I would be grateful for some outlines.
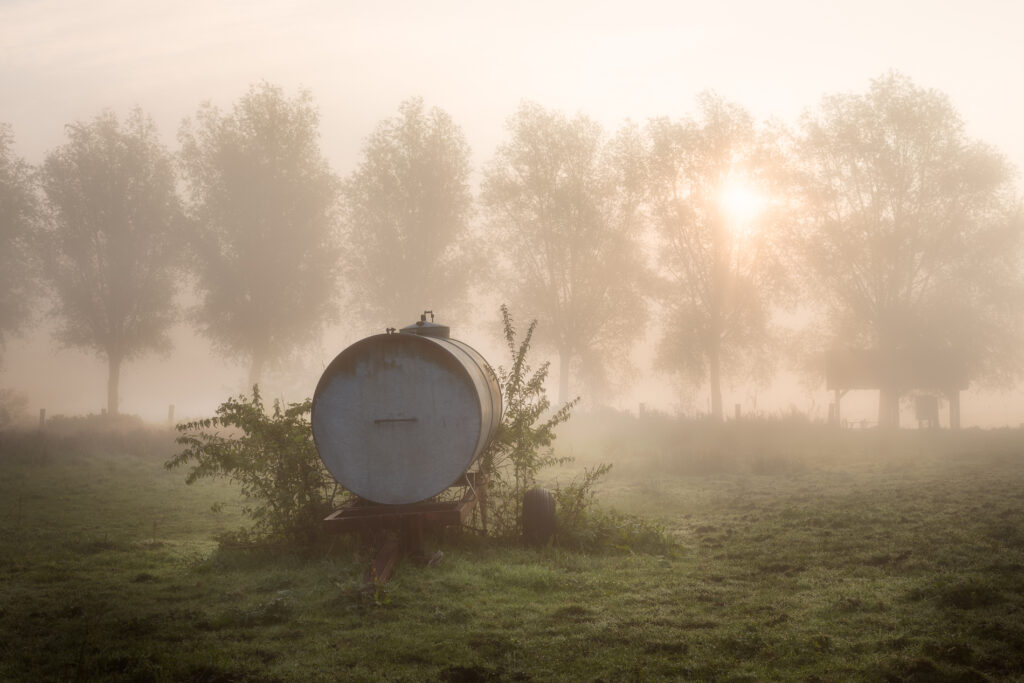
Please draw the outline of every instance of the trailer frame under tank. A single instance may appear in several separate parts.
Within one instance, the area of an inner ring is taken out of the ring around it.
[[[463,489],[457,500],[437,501],[422,501],[417,503],[388,505],[355,498],[330,514],[323,521],[325,531],[334,534],[358,534],[363,547],[379,547],[378,552],[366,576],[367,584],[387,582],[398,560],[404,556],[424,558],[424,531],[435,531],[452,526],[462,527],[469,521],[475,509],[479,506],[483,534],[487,532],[487,505],[488,476],[478,471],[469,471],[446,491],[456,488]]]

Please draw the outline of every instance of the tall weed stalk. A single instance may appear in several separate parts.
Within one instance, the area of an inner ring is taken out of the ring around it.
[[[550,364],[546,361],[534,370],[528,359],[537,320],[531,322],[524,336],[520,340],[507,306],[502,304],[503,330],[511,365],[498,367],[497,374],[502,391],[504,415],[496,434],[481,458],[481,471],[490,476],[489,515],[494,532],[500,536],[517,536],[521,531],[521,513],[523,494],[536,485],[537,475],[544,468],[570,461],[569,457],[556,457],[551,448],[557,426],[568,420],[579,398],[569,401],[553,412],[544,387]]]

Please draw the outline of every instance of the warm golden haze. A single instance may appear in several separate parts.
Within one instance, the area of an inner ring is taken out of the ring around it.
[[[826,116],[825,97],[835,97],[852,127],[829,142],[878,147],[863,159],[885,160],[884,138],[858,139],[854,132],[867,129],[852,105],[878,79],[902,73],[917,89],[945,96],[958,117],[960,141],[980,153],[963,170],[984,173],[986,144],[1018,169],[1024,166],[1024,99],[1011,85],[1024,51],[1014,29],[1024,21],[1024,7],[994,0],[963,7],[920,2],[732,3],[727,4],[530,2],[509,6],[463,2],[395,2],[363,7],[312,1],[287,4],[255,1],[242,8],[194,1],[139,3],[110,0],[79,6],[48,0],[20,0],[0,5],[0,122],[8,123],[10,152],[19,163],[37,167],[67,140],[65,126],[87,123],[108,108],[120,121],[137,105],[152,121],[160,144],[177,155],[182,121],[213,110],[227,118],[251,88],[279,88],[287,100],[307,91],[316,114],[319,155],[343,186],[336,219],[347,231],[337,263],[364,294],[317,316],[328,324],[320,341],[282,353],[285,344],[266,337],[258,356],[276,356],[265,378],[289,397],[303,397],[329,357],[352,341],[429,308],[477,326],[481,346],[492,344],[496,306],[519,289],[485,282],[510,253],[495,235],[501,201],[483,190],[503,148],[516,140],[509,122],[526,105],[576,124],[576,138],[599,145],[595,168],[616,170],[617,176],[591,174],[582,156],[565,166],[587,199],[570,208],[633,236],[638,249],[590,238],[599,257],[580,251],[572,259],[614,265],[616,283],[638,282],[629,272],[638,260],[655,264],[663,276],[642,283],[643,301],[619,292],[607,318],[587,323],[582,312],[556,320],[584,331],[576,342],[552,338],[551,358],[563,357],[572,393],[635,410],[639,402],[682,413],[803,412],[825,420],[832,397],[789,356],[808,358],[840,337],[859,348],[877,343],[863,323],[875,303],[846,300],[841,311],[824,300],[828,289],[801,281],[809,269],[789,258],[814,242],[808,220],[849,226],[852,214],[828,214],[825,183],[796,200],[790,190],[804,170],[785,165],[784,157],[812,143],[795,137]],[[992,345],[996,331],[1014,329],[1006,311],[1016,290],[985,284],[968,297],[939,271],[965,277],[962,263],[924,272],[943,242],[964,256],[1013,252],[995,231],[960,242],[946,238],[904,255],[911,270],[842,243],[839,230],[822,252],[855,255],[861,272],[899,271],[904,283],[862,280],[831,266],[817,273],[901,300],[874,315],[905,322],[903,333],[935,339],[939,328],[985,309],[954,342],[988,354],[963,405],[965,424],[1017,425],[1024,410],[1008,345]],[[163,419],[171,402],[186,414],[202,414],[261,371],[252,352],[221,359],[190,318],[167,329],[175,351],[129,362],[120,376],[122,403],[153,419]],[[7,335],[0,385],[28,392],[28,404],[59,413],[98,411],[108,375],[104,362],[80,351],[53,349],[51,318],[21,319],[22,336]],[[394,193],[416,203],[439,187],[415,182],[417,163],[447,163],[449,180],[464,188],[450,205],[416,209],[376,203],[373,192]],[[589,308],[582,294],[598,292],[595,271],[561,286],[550,307]],[[449,226],[444,245],[378,227],[418,213],[415,223]],[[824,321],[828,327],[767,344],[766,323],[781,317],[793,322]],[[877,421],[876,397],[865,392],[844,400],[850,419]],[[721,170],[705,163],[727,139],[738,178],[720,184]],[[41,290],[19,275],[19,307],[42,313]],[[809,292],[822,293],[816,306],[831,306],[827,322],[796,301]],[[661,145],[655,166],[628,163],[655,140]],[[901,201],[893,213],[925,225],[933,218]],[[675,192],[665,173],[687,173],[697,191]],[[961,205],[943,209],[972,221],[993,207]],[[186,277],[176,302],[189,310],[199,295]],[[900,234],[871,238],[886,244],[906,241],[916,228],[903,221]],[[1019,175],[998,186],[1009,202],[1021,193]],[[717,254],[708,269],[689,257],[709,248]],[[899,307],[924,297],[929,302],[912,317]],[[403,291],[423,296],[401,315]],[[802,201],[807,208],[798,222],[783,214]],[[376,282],[392,258],[407,264]],[[683,158],[701,138],[710,146],[698,156]],[[687,225],[696,242],[680,240],[679,225]],[[394,153],[397,141],[411,146],[409,158]],[[557,336],[551,316],[539,333]],[[436,125],[412,129],[437,113]],[[622,194],[632,184],[644,197]],[[677,339],[705,340],[680,348]],[[706,220],[715,210],[722,225]]]

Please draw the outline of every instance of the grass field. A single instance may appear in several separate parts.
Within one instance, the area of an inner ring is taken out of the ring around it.
[[[372,593],[359,590],[367,559],[350,541],[308,553],[218,547],[213,536],[244,523],[231,487],[213,481],[185,487],[182,472],[162,469],[174,446],[161,431],[107,437],[0,436],[0,680],[260,681],[351,680],[534,681],[723,680],[1024,680],[1024,436],[1020,431],[972,432],[834,433],[812,424],[758,423],[712,427],[667,420],[601,416],[575,422],[559,445],[577,458],[576,466],[611,460],[616,466],[599,491],[599,503],[661,521],[679,542],[675,552],[658,556],[619,547],[597,554],[501,547],[462,533],[429,542],[445,552],[438,567],[403,563],[391,583]],[[563,482],[575,472],[566,468],[556,473]]]

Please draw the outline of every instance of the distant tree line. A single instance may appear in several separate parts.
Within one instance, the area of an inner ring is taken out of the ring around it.
[[[722,418],[724,380],[769,377],[785,353],[779,343],[779,312],[801,311],[816,333],[804,356],[837,346],[888,351],[924,347],[954,352],[978,381],[1011,383],[1020,378],[1024,292],[1024,222],[1013,169],[999,152],[969,138],[949,98],[894,72],[873,81],[865,93],[827,96],[791,127],[756,123],[744,108],[708,92],[699,96],[693,117],[657,118],[610,133],[585,114],[570,117],[527,101],[508,120],[506,136],[472,186],[471,151],[460,126],[445,112],[411,98],[368,136],[357,168],[339,179],[320,150],[319,115],[308,91],[291,96],[272,84],[256,84],[226,112],[204,103],[180,128],[176,153],[163,147],[151,119],[137,108],[120,121],[111,111],[67,126],[67,139],[36,168],[15,156],[10,127],[0,124],[0,342],[29,325],[42,282],[59,343],[96,352],[109,365],[108,412],[118,413],[120,364],[147,353],[169,351],[168,329],[183,314],[222,354],[248,362],[250,384],[258,383],[266,369],[320,334],[343,306],[382,326],[400,323],[422,305],[441,307],[449,319],[468,318],[474,295],[495,293],[521,316],[540,320],[536,341],[558,355],[560,401],[583,388],[598,398],[629,382],[629,350],[652,324],[659,332],[658,369],[708,391],[711,415]],[[899,391],[882,391],[879,422],[898,420]],[[189,283],[199,300],[186,312],[175,308],[183,283]]]

